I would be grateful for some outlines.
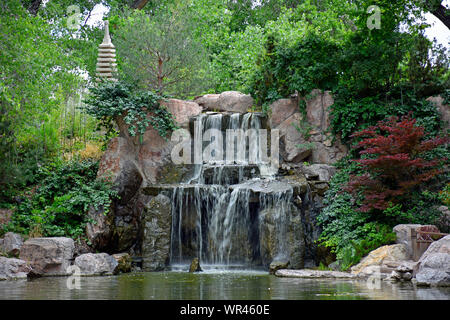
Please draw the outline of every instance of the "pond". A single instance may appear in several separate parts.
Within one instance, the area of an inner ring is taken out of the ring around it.
[[[67,285],[68,278],[62,277],[40,278],[29,281],[0,281],[0,299],[66,299],[147,300],[151,299],[160,300],[176,300],[180,299],[211,300],[266,300],[273,299],[310,300],[387,299],[391,300],[414,299],[450,299],[450,288],[416,288],[410,283],[395,284],[382,282],[379,288],[372,288],[364,281],[358,280],[336,280],[281,278],[270,275],[265,271],[231,270],[227,271],[214,269],[199,273],[191,273],[179,271],[159,272],[145,272],[99,277],[81,277],[80,282],[80,289],[69,289]]]

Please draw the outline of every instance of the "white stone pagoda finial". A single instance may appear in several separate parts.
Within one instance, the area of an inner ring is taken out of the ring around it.
[[[109,33],[109,21],[105,21],[105,33],[103,41],[99,46],[98,58],[96,68],[97,73],[97,77],[101,77],[105,78],[109,80],[118,80],[114,78],[114,74],[117,70],[116,66],[117,66],[116,62],[115,53],[115,47],[112,43]]]
[[[102,44],[100,45],[106,46],[110,46],[114,47],[114,45],[112,44],[109,32],[109,21],[105,21],[105,33]]]

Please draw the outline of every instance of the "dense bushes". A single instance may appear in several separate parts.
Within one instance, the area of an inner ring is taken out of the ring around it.
[[[332,179],[324,201],[325,207],[319,215],[317,221],[323,229],[319,242],[335,252],[341,268],[345,270],[357,262],[370,251],[382,245],[391,243],[396,239],[392,231],[392,226],[403,223],[435,224],[444,232],[448,231],[448,225],[442,225],[437,207],[445,202],[445,185],[449,181],[446,173],[436,177],[448,158],[448,150],[438,146],[446,140],[438,138],[424,139],[426,133],[423,127],[417,125],[415,120],[405,116],[399,121],[394,117],[386,121],[380,122],[378,126],[365,129],[353,135],[357,138],[365,137],[355,146],[363,148],[359,153],[363,156],[354,160],[345,159],[337,164],[339,171]]]
[[[17,196],[13,214],[10,222],[2,227],[1,233],[11,231],[34,236],[66,236],[74,238],[83,237],[87,220],[87,211],[91,205],[95,208],[104,207],[107,214],[112,199],[118,194],[112,189],[112,185],[109,181],[97,178],[98,161],[94,160],[79,161],[73,160],[68,162],[55,163],[45,167],[41,167],[38,173],[40,180],[36,187],[25,192],[21,196]]]

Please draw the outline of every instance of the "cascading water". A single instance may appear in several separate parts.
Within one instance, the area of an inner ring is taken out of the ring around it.
[[[274,174],[263,161],[265,156],[261,150],[267,146],[267,136],[259,136],[257,129],[264,129],[261,119],[261,115],[254,113],[224,115],[225,114],[202,114],[195,119],[194,126],[194,159],[199,160],[198,152],[202,152],[202,161],[195,164],[194,175],[184,183],[174,187],[172,193],[171,264],[188,263],[193,257],[199,257],[202,263],[225,265],[243,264],[248,265],[262,265],[260,237],[260,212],[272,212],[277,240],[273,255],[278,258],[287,257],[286,238],[289,212],[292,199],[292,188],[284,186],[283,190],[272,192],[270,188],[264,185]],[[237,143],[226,144],[229,130],[241,129],[245,138],[237,136]],[[225,146],[224,152],[218,152],[219,147]],[[234,155],[229,162],[229,154]]]

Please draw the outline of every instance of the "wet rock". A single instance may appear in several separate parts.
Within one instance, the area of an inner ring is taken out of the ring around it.
[[[159,195],[150,200],[148,204],[144,208],[142,220],[143,220],[143,238],[142,243],[143,269],[146,271],[153,271],[164,270],[169,263],[170,255],[170,240],[172,219],[171,206],[171,200],[166,196],[159,194]]]
[[[55,276],[66,275],[68,274],[67,269],[70,265],[74,254],[74,242],[71,238],[57,237],[52,238],[32,238],[25,241],[20,251],[20,259],[26,261],[26,263],[32,267],[32,274],[38,276]]]
[[[10,232],[9,232],[4,235],[3,244],[3,249],[6,254],[14,256],[18,256],[20,251],[21,246],[23,245],[23,241],[22,237],[18,234]]]
[[[115,273],[119,273],[117,272],[123,273],[127,273],[131,271],[132,267],[132,260],[131,256],[127,253],[121,253],[117,254],[113,254],[112,257],[116,260],[118,264],[116,268]]]
[[[23,260],[12,258],[0,257],[0,280],[5,280],[26,279],[28,274],[32,270],[30,266]]]
[[[417,285],[450,286],[450,235],[432,243],[419,260],[419,267],[416,275]]]
[[[92,276],[113,275],[116,271],[118,263],[113,257],[105,253],[101,253],[95,254],[91,253],[87,253],[80,256],[75,259],[74,265],[81,269],[81,276]]]
[[[289,266],[289,261],[274,261],[270,264],[269,269],[269,274],[275,274],[278,270],[283,269],[287,269]]]
[[[259,213],[259,236],[260,252],[262,263],[266,266],[274,264],[273,260],[279,257],[286,257],[290,262],[290,268],[303,268],[304,264],[304,258],[305,250],[303,226],[299,209],[292,204],[286,210],[284,214],[279,212],[280,208],[270,207],[263,210]],[[277,263],[284,260],[274,260]]]
[[[203,271],[200,266],[199,260],[198,258],[194,258],[191,263],[190,265],[189,272],[191,273],[195,272],[199,272]]]

